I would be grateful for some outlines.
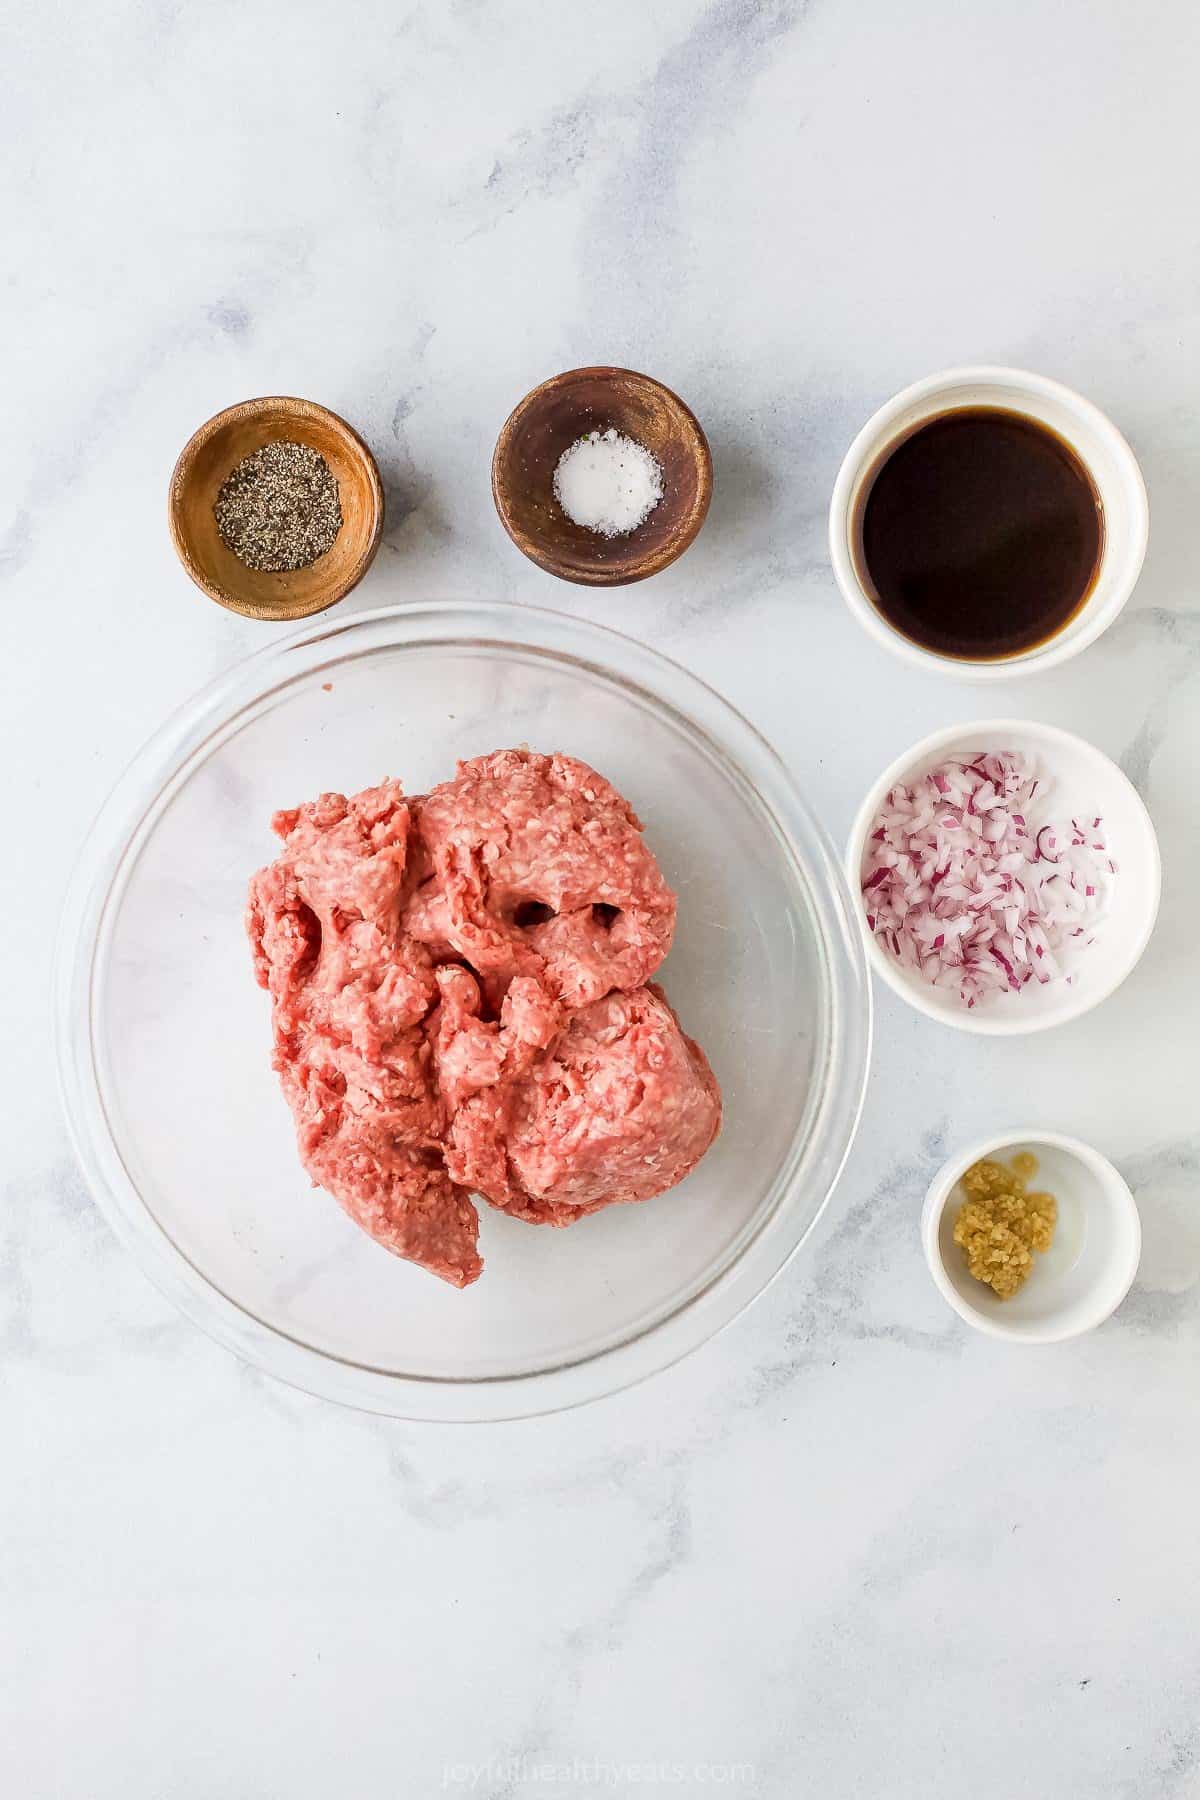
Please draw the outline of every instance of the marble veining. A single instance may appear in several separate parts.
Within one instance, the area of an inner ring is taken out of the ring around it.
[[[1196,1376],[1200,1339],[1200,953],[1197,948],[1200,615],[1193,572],[1200,458],[1200,253],[1193,218],[1200,19],[1191,7],[884,5],[697,0],[549,11],[512,0],[403,0],[214,11],[143,0],[64,10],[19,0],[5,45],[6,381],[0,519],[7,830],[0,891],[10,935],[1,1089],[7,1100],[0,1222],[0,1788],[22,1800],[360,1799],[728,1790],[762,1797],[1184,1800],[1200,1792]],[[674,1371],[576,1414],[491,1429],[421,1427],[336,1409],[242,1367],[180,1318],[142,1278],[86,1195],[59,1115],[48,1003],[56,908],[87,821],[137,745],[200,685],[275,634],[205,603],[175,564],[163,518],[169,469],[189,431],[224,404],[263,392],[307,393],[348,416],[379,456],[389,508],[382,553],[345,612],[431,595],[549,604],[633,631],[719,686],[776,743],[839,842],[867,783],[906,743],[946,722],[1004,712],[1081,730],[1121,762],[1154,813],[1165,861],[1160,926],[1136,975],[1096,1014],[1028,1045],[959,1039],[880,993],[873,1081],[849,1167],[810,1244],[742,1320]],[[867,640],[838,600],[824,550],[826,502],[843,449],[874,406],[918,375],[972,359],[1038,368],[1088,392],[1130,436],[1149,483],[1152,543],[1138,591],[1114,630],[1067,668],[998,690],[908,671]],[[563,587],[519,558],[495,520],[487,481],[495,431],[537,379],[591,360],[645,367],[682,392],[710,432],[717,484],[708,526],[689,555],[651,584],[601,595]],[[1025,1353],[973,1336],[942,1304],[926,1274],[916,1229],[925,1186],[946,1154],[1010,1121],[1078,1133],[1114,1156],[1137,1192],[1146,1241],[1138,1283],[1115,1319],[1084,1341]]]

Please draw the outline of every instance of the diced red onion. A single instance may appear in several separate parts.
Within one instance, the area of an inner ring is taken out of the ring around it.
[[[1085,949],[1095,938],[1077,943],[1103,906],[1117,866],[1106,850],[1101,817],[1071,819],[1068,828],[1045,817],[1048,786],[1025,755],[1007,751],[951,758],[912,785],[898,784],[888,795],[869,837],[862,870],[862,892],[870,895],[869,928],[901,966],[917,969],[930,984],[956,992],[967,1008],[1007,991],[1019,992],[1030,982],[1075,981],[1062,970],[1058,956],[1070,944]],[[1039,797],[1040,824],[1034,817],[1034,800]]]

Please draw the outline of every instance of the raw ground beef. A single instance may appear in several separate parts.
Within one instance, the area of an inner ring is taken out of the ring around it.
[[[624,798],[597,773],[575,759],[513,750],[459,764],[458,776],[412,803],[423,850],[426,875],[406,910],[406,930],[435,954],[459,957],[478,974],[490,1002],[498,1006],[514,975],[534,975],[547,993],[571,1009],[616,989],[640,985],[670,950],[677,902],[642,838],[640,823]]]
[[[579,1011],[528,1072],[467,1099],[455,1113],[447,1139],[445,1164],[455,1180],[483,1194],[493,1205],[531,1222],[563,1226],[608,1204],[645,1200],[676,1184],[695,1166],[712,1142],[720,1123],[720,1092],[701,1048],[685,1035],[660,988],[650,986],[608,994]]]
[[[460,765],[456,778],[410,800],[393,780],[349,798],[333,794],[274,816],[284,851],[251,882],[247,920],[258,982],[271,993],[275,1067],[293,1114],[304,1167],[377,1242],[461,1287],[478,1278],[477,1216],[468,1189],[531,1223],[565,1224],[604,1205],[649,1198],[679,1181],[701,1157],[720,1127],[720,1095],[702,1051],[685,1036],[660,990],[644,985],[670,949],[676,905],[630,807],[609,783],[574,758],[504,751]]]

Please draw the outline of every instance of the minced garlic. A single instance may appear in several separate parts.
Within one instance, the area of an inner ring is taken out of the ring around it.
[[[1027,1184],[1037,1172],[1037,1158],[1026,1152],[1014,1156],[1011,1166],[989,1159],[979,1161],[966,1171],[960,1182],[967,1196],[960,1209],[954,1227],[954,1242],[964,1250],[971,1275],[992,1288],[1001,1300],[1015,1296],[1032,1270],[1034,1252],[1045,1252],[1052,1243],[1057,1217],[1057,1202],[1052,1194],[1027,1191]]]

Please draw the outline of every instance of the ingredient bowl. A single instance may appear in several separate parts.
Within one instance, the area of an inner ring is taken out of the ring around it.
[[[945,1024],[980,1035],[1013,1036],[1047,1029],[1082,1016],[1110,995],[1136,966],[1152,934],[1162,885],[1156,832],[1143,802],[1123,772],[1101,750],[1066,730],[1032,721],[995,719],[950,726],[916,743],[886,769],[866,795],[850,831],[845,863],[871,968],[897,993],[922,1013]],[[1098,921],[1094,940],[1073,962],[1074,981],[1027,985],[1018,993],[1003,993],[968,1009],[956,993],[933,986],[918,971],[900,964],[869,929],[861,886],[868,839],[887,797],[898,784],[916,782],[950,756],[1011,751],[1033,758],[1043,780],[1051,779],[1049,805],[1054,816],[1102,818],[1107,853],[1117,866],[1106,909]]]
[[[378,468],[367,446],[341,417],[312,402],[287,396],[252,399],[223,411],[199,428],[185,446],[173,472],[169,495],[169,524],[175,548],[189,577],[210,598],[238,614],[264,620],[292,621],[326,610],[350,592],[364,576],[377,551],[383,529],[384,499]],[[308,566],[280,573],[251,569],[220,538],[213,507],[225,479],[239,463],[268,442],[300,442],[325,458],[338,484],[342,524],[332,548]]]
[[[980,1141],[948,1162],[929,1188],[922,1215],[922,1242],[933,1279],[946,1301],[970,1324],[989,1335],[1033,1343],[1059,1342],[1082,1334],[1107,1320],[1125,1298],[1136,1274],[1141,1250],[1141,1222],[1129,1187],[1111,1163],[1085,1143],[1071,1137],[1034,1130],[1014,1130]],[[1057,1203],[1057,1222],[1051,1248],[1034,1256],[1034,1265],[1020,1291],[1004,1301],[969,1272],[963,1250],[953,1241],[954,1223],[964,1195],[960,1179],[973,1164],[987,1157],[1009,1162],[1021,1152],[1032,1153],[1039,1165],[1031,1186],[1053,1194]]]
[[[688,548],[704,523],[712,492],[712,462],[705,434],[693,413],[676,394],[649,376],[616,367],[589,367],[565,372],[539,385],[518,404],[500,432],[493,457],[492,488],[497,512],[506,531],[520,550],[542,569],[565,580],[588,585],[620,585],[642,580],[666,568]],[[605,537],[574,522],[561,508],[554,492],[554,475],[561,455],[584,434],[611,428],[640,444],[656,458],[663,473],[664,495],[642,523],[626,536]]]
[[[1093,403],[1056,381],[1023,370],[985,365],[957,368],[927,377],[896,395],[874,414],[850,445],[835,482],[829,513],[829,545],[834,574],[848,608],[874,639],[912,665],[969,675],[972,680],[997,682],[1063,663],[1095,640],[1111,625],[1129,598],[1140,574],[1148,539],[1149,513],[1144,480],[1131,448],[1116,427]],[[913,642],[885,618],[875,603],[863,563],[861,540],[862,504],[880,466],[899,443],[928,421],[957,409],[982,407],[1013,411],[1046,426],[1073,449],[1090,474],[1103,514],[1104,542],[1097,574],[1084,600],[1068,623],[1049,639],[1019,653],[992,660],[949,657]]]
[[[832,1189],[857,1123],[868,1063],[870,1008],[864,953],[838,863],[787,772],[759,735],[713,691],[666,659],[614,633],[534,608],[445,603],[327,621],[235,667],[165,725],[122,779],[88,841],[65,912],[57,981],[57,1039],[66,1108],[80,1157],[98,1202],[149,1275],[194,1320],[260,1368],[331,1398],[412,1418],[484,1419],[550,1410],[623,1386],[671,1363],[733,1318],[777,1273],[811,1229]],[[611,1208],[560,1231],[530,1226],[481,1205],[483,1278],[461,1293],[385,1253],[306,1180],[271,1064],[267,998],[254,984],[242,918],[248,878],[278,847],[267,826],[273,810],[335,788],[349,793],[394,773],[415,793],[452,773],[456,759],[524,743],[579,755],[609,776],[635,806],[680,905],[676,943],[659,976],[687,1031],[703,1042],[725,1094],[725,1129],[687,1181],[654,1201]]]

